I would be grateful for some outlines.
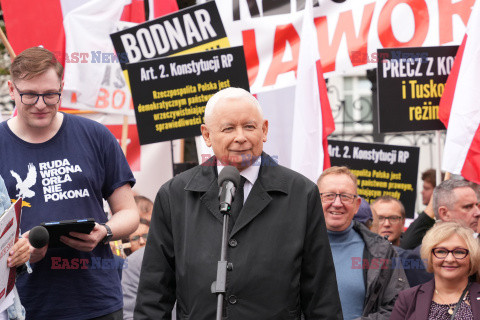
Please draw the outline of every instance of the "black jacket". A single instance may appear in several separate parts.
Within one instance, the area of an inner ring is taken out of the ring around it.
[[[301,175],[277,164],[264,153],[259,175],[229,236],[228,261],[233,263],[233,270],[227,272],[227,289],[224,313],[227,319],[238,320],[299,319],[303,312],[306,319],[342,319],[342,315],[333,262],[317,185]],[[209,290],[216,277],[217,262],[220,256],[223,217],[219,211],[218,188],[214,161],[207,161],[207,165],[200,165],[177,176],[161,187],[156,198],[141,273],[134,319],[168,319],[175,301],[177,299],[177,319],[210,320],[215,318],[217,299]]]
[[[360,234],[365,243],[364,258],[369,261],[369,268],[364,268],[364,277],[366,288],[366,294],[363,313],[361,319],[389,319],[390,314],[393,309],[398,293],[402,290],[409,288],[409,285],[403,269],[401,266],[393,262],[397,258],[397,254],[391,244],[381,236],[372,232],[365,226],[361,223],[354,221],[353,229]]]

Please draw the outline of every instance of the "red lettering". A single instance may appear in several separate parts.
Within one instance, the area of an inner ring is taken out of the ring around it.
[[[79,53],[77,52],[75,52],[71,54],[71,63],[78,63],[79,61],[79,56],[78,58]]]
[[[88,267],[89,260],[87,259],[80,259],[81,269],[87,269]]]
[[[363,259],[362,264],[362,269],[369,269],[370,265],[369,260],[367,259]]]
[[[80,58],[81,58],[83,59],[79,62],[83,63],[87,63],[88,61],[89,60],[85,59],[89,57],[89,53],[85,52],[81,53],[80,54]]]
[[[79,269],[79,258],[75,258],[71,259],[71,262],[70,269]]]
[[[52,261],[51,269],[61,269],[61,267],[59,263],[60,263],[61,259],[60,257],[51,257],[51,263]]]
[[[387,269],[390,261],[389,259],[383,259],[382,258],[383,262],[381,265],[381,269]]]
[[[329,42],[327,16],[318,17],[314,19],[317,31],[318,45],[324,73],[325,72],[330,72],[335,70],[336,58],[339,48],[340,43],[344,35],[345,35],[349,56],[353,66],[366,64],[367,60],[367,49],[368,35],[375,6],[375,3],[370,3],[364,7],[362,19],[357,38],[354,24],[352,10],[340,13],[331,43]],[[362,59],[357,59],[360,55]]]
[[[125,94],[122,90],[116,89],[113,94],[112,97],[112,105],[113,109],[122,109],[126,99],[126,95]],[[117,94],[118,95],[120,95],[121,99],[121,103],[117,104],[115,104]]]
[[[471,13],[471,8],[474,4],[476,0],[462,0],[452,4],[452,0],[438,0],[439,12],[439,23],[440,45],[453,41],[453,14],[459,15],[466,26]]]
[[[256,41],[255,32],[254,28],[249,30],[243,30],[242,32],[244,51],[249,81],[250,86],[252,86],[256,79],[258,74],[259,68],[259,59],[256,46]]]
[[[428,32],[429,24],[429,16],[427,4],[424,0],[392,0],[386,2],[380,13],[378,23],[378,31],[379,39],[383,47],[409,47],[422,46]],[[395,7],[402,3],[409,6],[414,16],[414,33],[411,39],[406,42],[402,42],[396,39],[393,31],[391,21],[392,13]]]
[[[352,269],[360,269],[362,265],[362,259],[359,257],[353,257],[351,258],[352,260]]]
[[[100,88],[100,91],[97,97],[97,102],[96,100],[95,108],[107,108],[109,105],[108,101],[109,95],[108,91],[104,88]]]
[[[277,26],[275,33],[274,39],[273,58],[265,79],[264,86],[275,85],[278,75],[292,71],[296,72],[297,61],[298,62],[300,38],[292,24]],[[286,47],[287,42],[289,43],[292,51],[292,60],[290,61],[282,62]]]
[[[71,269],[69,262],[69,260],[67,259],[62,259],[62,264],[61,269]]]

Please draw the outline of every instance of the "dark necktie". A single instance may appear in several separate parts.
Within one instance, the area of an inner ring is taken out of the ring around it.
[[[231,220],[230,226],[233,226],[236,220],[237,220],[241,210],[242,210],[244,199],[244,185],[246,181],[245,177],[241,176],[240,184],[239,185],[236,189],[234,197],[234,200],[232,204],[230,222]]]

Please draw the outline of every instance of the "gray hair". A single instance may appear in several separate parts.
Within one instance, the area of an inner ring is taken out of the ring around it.
[[[436,186],[433,192],[433,206],[435,217],[438,219],[440,219],[438,211],[441,206],[446,206],[449,210],[454,206],[456,199],[453,190],[459,188],[465,188],[465,187],[473,189],[468,181],[462,180],[449,179],[442,182]]]
[[[243,98],[247,100],[254,106],[257,108],[262,118],[263,118],[263,111],[257,99],[249,92],[244,89],[240,88],[233,87],[229,87],[221,90],[214,94],[208,101],[205,108],[204,119],[206,125],[207,121],[211,116],[217,103],[222,99],[235,98],[239,99]]]

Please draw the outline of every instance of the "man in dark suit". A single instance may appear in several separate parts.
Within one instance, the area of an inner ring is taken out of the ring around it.
[[[177,176],[162,186],[156,197],[140,279],[135,315],[135,319],[164,319],[169,317],[176,299],[178,316],[183,319],[208,320],[215,318],[217,297],[209,291],[216,278],[216,268],[220,255],[223,217],[219,210],[217,176],[226,164],[235,166],[245,179],[243,205],[229,229],[227,260],[232,264],[228,269],[223,315],[233,320],[264,319],[300,319],[302,314],[308,319],[342,319],[341,309],[334,268],[318,191],[314,183],[303,176],[277,164],[272,158],[263,152],[263,143],[267,141],[268,124],[256,99],[247,91],[237,88],[228,88],[217,93],[208,102],[205,112],[205,123],[200,129],[208,147],[212,147],[215,155],[204,163]]]

